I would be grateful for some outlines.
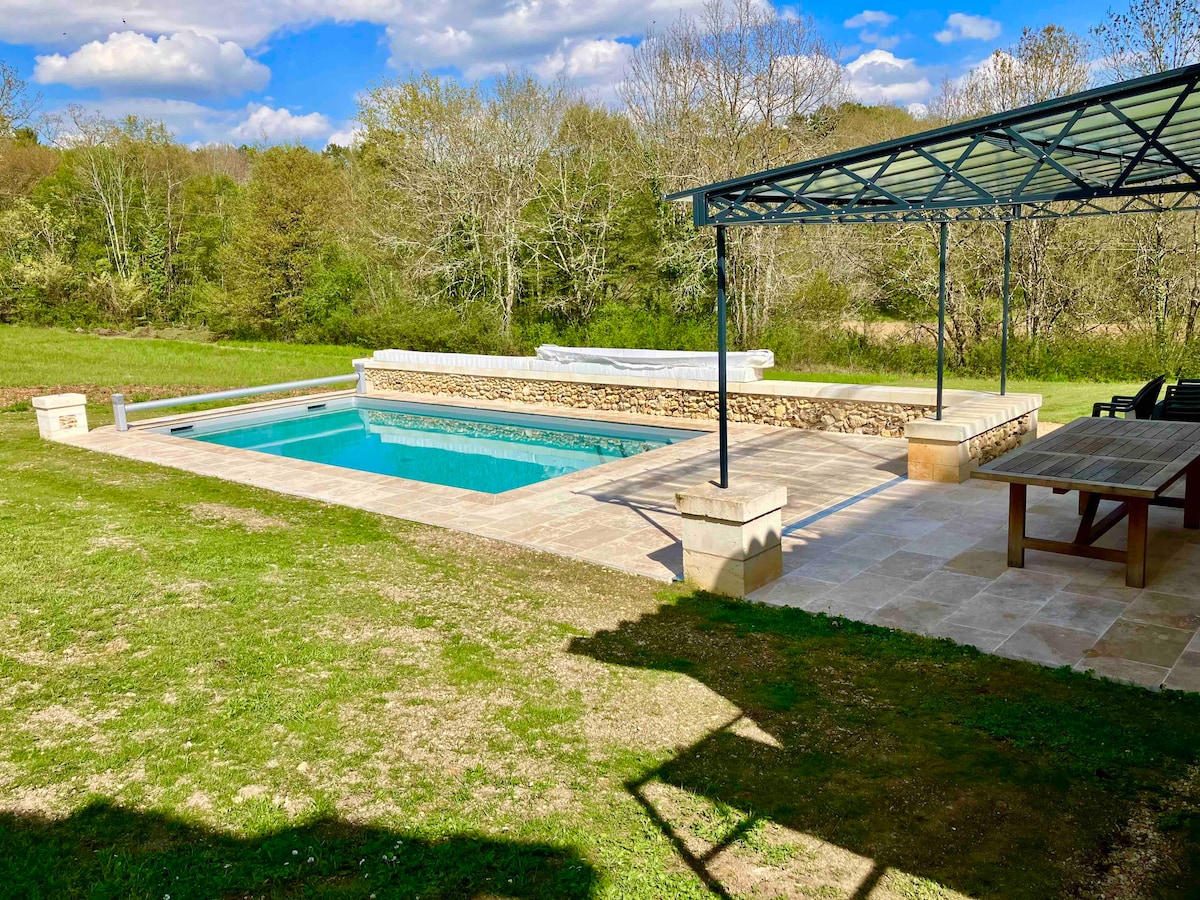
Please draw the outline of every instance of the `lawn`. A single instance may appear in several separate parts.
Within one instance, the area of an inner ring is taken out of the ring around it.
[[[104,336],[73,331],[5,325],[0,327],[0,408],[24,401],[39,388],[71,388],[88,393],[91,403],[107,403],[110,393],[121,390],[130,402],[161,395],[166,387],[177,393],[275,383],[353,372],[351,361],[370,352],[352,347],[313,346],[262,342],[209,342]]]
[[[958,897],[1193,897],[1200,856],[1200,697],[1133,688],[983,655],[955,645],[791,610],[753,607],[506,545],[39,441],[30,410],[0,411],[0,838],[0,895],[26,897],[666,898],[783,897],[930,900]],[[105,372],[130,372],[130,344],[114,338],[56,355],[48,331],[40,354],[3,362],[6,384],[102,383]],[[230,383],[226,354],[197,345],[171,364],[137,369],[138,382],[158,389]],[[343,360],[318,349],[305,374]],[[69,352],[89,356],[82,374],[61,363]]]

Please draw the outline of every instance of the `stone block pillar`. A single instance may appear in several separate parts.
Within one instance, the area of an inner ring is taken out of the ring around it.
[[[1019,447],[1037,437],[1038,411],[1041,404],[1041,395],[1011,394],[1007,395],[984,395],[946,409],[942,421],[930,417],[909,421],[904,428],[908,443],[908,477],[913,480],[955,483],[966,481],[977,467]]]
[[[782,573],[782,510],[787,498],[785,487],[758,483],[744,483],[725,489],[706,483],[676,495],[676,505],[683,518],[684,577],[686,581],[704,590],[727,596],[740,598],[778,578]]]
[[[41,438],[60,441],[86,435],[88,430],[86,414],[86,395],[78,392],[32,398],[32,405],[36,411]]]

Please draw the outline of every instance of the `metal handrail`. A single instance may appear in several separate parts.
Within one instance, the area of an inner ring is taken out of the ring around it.
[[[356,364],[354,373],[237,389],[130,403],[126,403],[122,394],[114,392],[112,399],[116,429],[125,432],[129,427],[127,416],[129,412],[158,409],[246,397],[250,396],[351,382],[356,382],[356,391],[362,394],[365,390],[365,370]]]

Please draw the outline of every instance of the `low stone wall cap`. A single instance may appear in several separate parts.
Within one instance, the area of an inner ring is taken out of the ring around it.
[[[681,514],[725,521],[744,523],[784,507],[787,501],[786,486],[756,482],[738,482],[727,488],[721,488],[711,481],[697,486],[676,494],[676,507]]]
[[[45,410],[54,409],[70,406],[86,405],[86,395],[82,393],[65,393],[63,394],[49,395],[33,397],[31,401],[33,408]]]

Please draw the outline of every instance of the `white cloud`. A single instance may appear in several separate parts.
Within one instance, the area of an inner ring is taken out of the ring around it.
[[[171,132],[182,137],[190,145],[257,143],[289,143],[300,142],[323,145],[329,141],[340,143],[356,131],[349,122],[336,132],[327,117],[319,113],[300,115],[285,109],[277,109],[257,103],[250,103],[240,108],[222,109],[186,100],[145,97],[112,98],[85,105],[87,110],[109,120],[116,120],[128,115],[162,122]],[[56,138],[62,142],[70,132],[69,117],[62,117],[66,120]],[[51,117],[61,117],[61,111]]]
[[[905,107],[906,111],[916,119],[923,119],[927,117],[929,113],[929,109],[926,104],[918,102],[912,102]]]
[[[211,94],[233,94],[265,88],[271,71],[264,65],[248,57],[240,46],[231,41],[221,42],[210,36],[184,31],[154,39],[134,31],[111,33],[105,41],[92,41],[67,56],[59,54],[37,56],[32,79],[43,84],[63,84],[76,88],[98,88],[109,92],[138,94],[177,91]]]
[[[886,28],[896,21],[896,16],[885,12],[872,10],[865,10],[848,19],[843,23],[844,27],[854,29],[875,26]]]
[[[361,127],[353,125],[348,125],[347,127],[334,131],[327,139],[326,146],[335,145],[342,147],[354,147],[361,143],[364,133]]]
[[[507,67],[535,67],[559,52],[589,41],[615,42],[623,38],[638,38],[656,21],[661,28],[680,15],[698,12],[704,0],[424,0],[415,3],[402,0],[181,0],[133,3],[123,0],[0,0],[0,41],[73,48],[116,31],[130,30],[151,36],[191,31],[246,48],[256,48],[277,32],[301,30],[318,22],[364,22],[384,27],[394,68],[452,68],[461,71],[494,72]]]
[[[994,40],[1001,32],[1001,24],[995,20],[986,17],[961,13],[954,13],[947,17],[945,28],[933,35],[938,42],[945,44],[964,39],[979,40]]]
[[[565,42],[556,50],[531,67],[534,74],[546,81],[564,77],[602,102],[615,101],[617,87],[622,79],[625,65],[633,51],[633,47],[627,43],[606,39],[590,39],[573,42]]]
[[[275,108],[258,104],[250,104],[247,108],[248,115],[228,132],[233,141],[250,142],[283,143],[298,141],[311,141],[327,137],[332,130],[329,120],[325,115],[316,112],[298,116],[285,108]]]
[[[900,43],[900,37],[895,35],[886,35],[879,32],[868,30],[859,31],[859,38],[862,42],[873,45],[885,50],[892,50]]]
[[[874,10],[865,10],[848,19],[842,24],[847,28],[860,29],[858,33],[858,39],[863,43],[875,46],[885,50],[890,50],[896,47],[900,41],[900,36],[886,34],[885,30],[896,21],[896,16],[885,12]]]
[[[867,104],[890,103],[916,103],[927,99],[932,92],[933,87],[929,77],[912,59],[898,58],[888,50],[874,49],[863,54],[845,66],[851,91],[859,101]]]

